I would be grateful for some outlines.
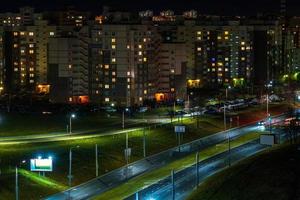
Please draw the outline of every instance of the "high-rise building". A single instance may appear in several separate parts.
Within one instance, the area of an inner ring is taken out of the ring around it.
[[[50,100],[53,102],[66,103],[64,102],[75,103],[88,103],[89,101],[88,81],[89,69],[89,51],[88,47],[89,43],[89,36],[88,27],[83,27],[78,31],[72,31],[57,33],[57,36],[49,39],[48,52],[48,81],[51,87],[50,94]]]
[[[155,40],[156,34],[154,28],[146,25],[122,25],[104,24],[93,28],[92,32],[91,59],[92,59],[91,74],[91,87],[92,98],[104,103],[117,103],[124,105],[142,104],[144,100],[151,96],[150,90],[151,84],[151,71],[154,67],[154,60],[153,62]]]

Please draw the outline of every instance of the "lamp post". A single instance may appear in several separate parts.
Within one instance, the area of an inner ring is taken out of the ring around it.
[[[77,147],[70,147],[69,152],[69,170],[67,178],[68,176],[68,187],[69,185],[68,199],[71,199],[71,189],[70,189],[72,185],[72,177],[73,179],[72,170],[72,149],[81,147],[79,146],[75,146]]]
[[[226,109],[225,102],[227,101],[228,95],[228,89],[231,89],[231,87],[229,86],[225,88],[225,99],[223,107],[224,115],[224,130],[225,132],[227,128],[226,125]]]
[[[76,117],[76,115],[75,114],[71,114],[69,118],[69,132],[71,135],[72,131],[72,119]]]
[[[18,200],[19,200],[19,179],[18,174],[19,174],[18,170],[19,172],[18,168],[18,165],[16,165],[15,170],[15,199]],[[26,160],[24,160],[20,163],[23,164],[27,163],[26,162]]]

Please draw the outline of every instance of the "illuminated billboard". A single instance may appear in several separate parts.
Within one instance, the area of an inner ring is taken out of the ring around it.
[[[51,172],[53,167],[52,166],[52,160],[51,158],[43,159],[37,158],[39,159],[31,159],[30,162],[30,167],[31,171],[47,172]]]

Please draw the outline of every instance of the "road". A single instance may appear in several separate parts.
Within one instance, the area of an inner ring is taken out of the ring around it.
[[[128,200],[137,200],[135,199],[143,200],[156,199],[154,200],[167,199],[173,199],[172,188],[172,180],[170,176],[146,188],[125,199]],[[174,178],[175,200],[182,200],[186,198],[193,190],[196,186],[197,181],[196,168],[196,163],[194,165],[179,172],[175,173]],[[206,178],[227,167],[228,167],[228,152],[224,152],[199,163],[198,171],[199,177],[199,183],[203,182]],[[234,163],[251,156],[257,153],[271,147],[259,144],[259,140],[255,140],[241,146],[235,148],[231,150],[230,159],[232,163]],[[281,133],[282,140],[286,139],[285,134]]]
[[[53,133],[38,135],[19,136],[9,137],[0,137],[0,146],[3,145],[10,145],[27,144],[34,143],[53,142],[71,140],[86,139],[99,137],[104,136],[110,136],[115,135],[122,134],[143,129],[141,120],[131,120],[131,122],[125,125],[128,127],[134,127],[132,128],[127,128],[123,130],[104,130],[104,129],[92,131],[84,132],[73,132],[72,134],[66,133]],[[170,119],[150,119],[148,122],[148,126],[155,126],[170,123]]]
[[[190,143],[182,145],[180,148],[176,147],[152,156],[146,158],[130,164],[126,167],[127,166],[122,167],[104,175],[72,188],[66,191],[50,196],[44,199],[51,200],[58,200],[69,199],[69,194],[73,200],[87,199],[91,197],[96,196],[117,186],[124,183],[130,179],[142,174],[148,172],[166,165],[174,161],[182,158],[186,156],[206,148],[220,143],[226,141],[229,133],[232,140],[246,134],[260,129],[255,121],[253,124],[229,130],[230,131],[222,132],[203,138],[199,139]],[[284,119],[286,116],[281,116],[276,119]]]

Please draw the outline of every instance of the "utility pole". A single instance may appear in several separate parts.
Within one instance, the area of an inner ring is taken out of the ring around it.
[[[226,86],[225,91],[225,100],[223,104],[225,105],[223,105],[224,117],[224,131],[228,130],[227,129],[226,124],[226,108],[225,103],[227,99],[228,93],[228,89]]]
[[[228,131],[228,162],[229,168],[231,165],[231,141],[230,134]]]
[[[145,159],[146,155],[146,137],[145,126],[143,129],[143,156]]]
[[[16,165],[15,172],[15,196],[16,200],[19,200],[19,188],[18,183],[19,185],[18,180],[18,168]]]
[[[95,148],[95,157],[96,171],[96,177],[100,176],[99,175],[99,170],[98,155],[98,146],[96,143]]]
[[[123,109],[122,116],[122,129],[126,128],[125,127],[125,114]]]
[[[172,188],[172,200],[175,200],[175,184],[174,181],[175,183],[174,178],[174,170],[172,170],[171,173]]]
[[[198,187],[199,183],[199,152],[197,152],[196,155],[196,187]]]

